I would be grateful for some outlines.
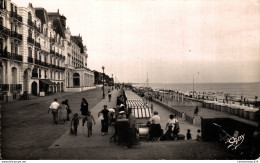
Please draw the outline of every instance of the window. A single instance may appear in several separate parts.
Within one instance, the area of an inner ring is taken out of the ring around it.
[[[44,70],[44,74],[46,76],[44,76],[46,80],[47,76],[47,70]]]
[[[28,18],[31,22],[32,19],[32,16],[30,12],[28,14]]]
[[[30,46],[28,49],[29,55],[28,53],[29,57],[33,58],[32,57],[32,48]]]
[[[32,30],[30,29],[29,28],[28,33],[29,37],[32,38]]]

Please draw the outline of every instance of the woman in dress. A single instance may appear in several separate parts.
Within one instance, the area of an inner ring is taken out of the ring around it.
[[[88,103],[86,99],[84,98],[82,98],[81,107],[80,112],[81,110],[81,115],[83,115],[85,117],[87,115],[88,111]]]
[[[67,117],[67,106],[65,102],[63,100],[60,110],[59,119],[62,124],[66,121]]]
[[[167,132],[166,133],[170,134],[172,137],[172,133],[175,137],[176,136],[176,132],[175,134],[174,131],[175,126],[178,122],[178,121],[172,113],[169,117],[170,118],[167,122],[165,131],[166,129]]]

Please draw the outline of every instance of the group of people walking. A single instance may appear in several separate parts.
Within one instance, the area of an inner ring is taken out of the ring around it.
[[[72,113],[72,109],[71,111],[67,98],[66,100],[61,102],[61,106],[58,102],[57,99],[54,99],[49,108],[48,112],[49,114],[50,110],[53,116],[53,120],[54,124],[64,124],[66,120],[67,121],[70,121],[70,116],[68,116]],[[92,121],[93,121],[95,125],[95,122],[94,118],[91,114],[91,113],[88,108],[88,103],[86,99],[84,98],[82,98],[80,110],[83,117],[82,123],[83,127],[85,123],[87,123],[88,133],[88,138],[92,133]],[[71,123],[71,133],[75,135],[77,135],[77,130],[79,123],[79,117],[78,113],[74,113],[70,125]]]
[[[61,106],[57,101],[57,99],[54,99],[54,100],[51,104],[48,111],[49,114],[50,110],[53,115],[53,120],[54,124],[62,123],[62,124],[66,122],[64,121],[68,121],[70,120],[69,115],[71,112],[70,106],[69,106],[67,98],[65,101],[62,101]]]
[[[154,115],[152,116],[147,124],[147,125],[149,128],[149,140],[173,140],[177,138],[180,130],[179,123],[177,118],[176,115],[171,114],[170,116],[169,114],[169,118],[166,124],[165,130],[166,130],[165,134],[163,133],[163,129],[161,128],[160,121],[160,117],[158,112],[156,111],[154,111]]]

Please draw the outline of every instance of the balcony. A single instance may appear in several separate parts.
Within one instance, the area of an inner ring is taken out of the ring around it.
[[[0,33],[5,34],[3,35],[9,36],[10,34],[10,29],[7,28],[1,25],[0,26]]]
[[[22,35],[17,33],[18,32],[12,31],[11,32],[10,36],[21,41],[22,41]]]
[[[50,49],[50,54],[55,54],[55,51],[51,50]]]
[[[3,50],[0,50],[0,57],[1,57],[9,59],[11,58],[11,53]]]
[[[41,65],[41,61],[36,59],[35,60],[35,64]]]
[[[18,92],[22,90],[22,84],[10,84],[10,91],[13,92],[17,92],[18,90]]]
[[[28,19],[28,24],[29,26],[34,27],[34,22],[33,24],[32,20]]]
[[[23,61],[23,59],[22,55],[19,55],[15,53],[11,53],[11,58],[9,58],[15,60],[19,61]]]
[[[50,42],[53,43],[55,43],[55,38],[50,38]]]
[[[59,57],[59,53],[56,52],[55,55],[57,57]]]
[[[30,37],[27,38],[28,43],[34,44],[34,39]]]
[[[30,63],[34,63],[33,60],[35,60],[31,57],[28,57],[28,62]]]
[[[38,78],[38,73],[33,72],[32,75],[32,77],[37,78]]]
[[[16,13],[12,11],[10,11],[10,17],[15,19],[21,22],[22,22],[22,17]]]
[[[40,27],[35,26],[35,30],[39,33],[41,33]]]
[[[65,71],[65,68],[64,67],[56,66],[56,69],[63,71]]]
[[[39,43],[35,41],[35,46],[40,49],[41,49],[41,47],[40,43]]]
[[[9,90],[9,84],[0,84],[0,92],[8,92]]]

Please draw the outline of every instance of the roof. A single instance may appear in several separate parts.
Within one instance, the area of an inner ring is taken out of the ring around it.
[[[35,12],[36,16],[40,19],[42,24],[47,24],[48,19],[46,10],[43,8],[35,8]]]

